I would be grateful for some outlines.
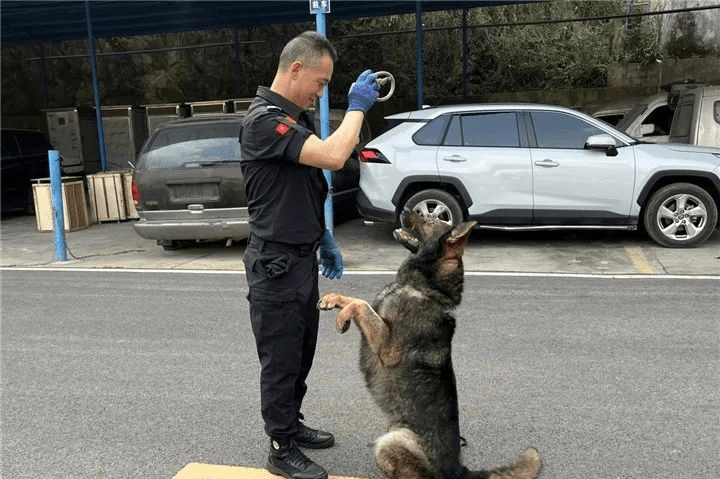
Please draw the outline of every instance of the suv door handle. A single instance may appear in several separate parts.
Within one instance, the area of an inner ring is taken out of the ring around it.
[[[544,159],[546,160],[539,161],[535,161],[534,164],[538,166],[547,167],[558,167],[559,163],[549,159]]]
[[[451,155],[453,156],[443,158],[444,161],[455,162],[464,162],[468,159],[459,155]]]

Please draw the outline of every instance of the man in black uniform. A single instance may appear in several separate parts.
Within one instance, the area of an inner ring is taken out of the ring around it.
[[[319,249],[323,275],[331,279],[340,278],[343,269],[342,254],[324,224],[324,202],[329,188],[321,169],[336,170],[342,168],[358,140],[364,116],[377,98],[379,86],[370,69],[362,73],[351,87],[348,95],[349,107],[343,122],[331,136],[322,141],[314,132],[314,117],[308,112],[331,78],[337,54],[331,43],[323,36],[314,32],[305,32],[289,42],[282,51],[276,75],[270,88],[260,86],[244,120],[240,136],[242,154],[241,165],[247,194],[251,233],[244,258],[249,295],[251,321],[261,366],[261,409],[266,432],[272,439],[266,468],[272,473],[295,479],[326,479],[327,471],[307,458],[299,448],[327,448],[334,444],[334,435],[305,426],[300,410],[307,387],[305,381],[312,365],[318,334],[319,312],[316,307],[318,299],[318,261],[316,253]]]

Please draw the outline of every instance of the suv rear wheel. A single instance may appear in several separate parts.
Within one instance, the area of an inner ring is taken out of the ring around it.
[[[427,218],[436,219],[454,226],[459,224],[463,219],[463,214],[461,206],[455,198],[450,194],[442,190],[436,189],[427,189],[419,192],[410,197],[405,203],[404,207],[416,212]]]
[[[676,183],[664,187],[653,194],[646,206],[644,216],[644,226],[651,239],[666,247],[693,247],[701,244],[709,238],[713,232],[717,221],[718,211],[711,195],[703,189],[693,184],[687,183]]]

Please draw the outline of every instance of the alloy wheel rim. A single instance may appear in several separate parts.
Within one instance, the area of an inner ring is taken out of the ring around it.
[[[436,200],[423,200],[415,206],[414,211],[419,214],[428,219],[437,220],[441,221],[450,225],[452,225],[453,220],[453,216],[451,211],[446,204]]]
[[[707,223],[707,210],[702,202],[696,197],[692,195],[683,193],[674,195],[665,199],[658,210],[656,218],[657,224],[661,232],[667,237],[673,240],[686,241],[692,239],[702,232]]]

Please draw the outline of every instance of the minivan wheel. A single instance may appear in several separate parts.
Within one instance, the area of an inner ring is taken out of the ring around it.
[[[687,183],[676,183],[664,187],[653,194],[646,206],[643,219],[645,228],[651,239],[665,247],[692,247],[700,245],[712,235],[717,221],[718,211],[711,195],[703,189],[693,184]]]
[[[157,240],[157,244],[163,247],[164,250],[175,250],[184,248],[189,247],[195,244],[197,242],[194,240]]]
[[[463,218],[463,213],[460,205],[456,199],[450,194],[442,190],[436,189],[431,189],[418,192],[409,198],[405,203],[404,207],[418,213],[427,218],[439,220],[454,226],[462,222]]]

